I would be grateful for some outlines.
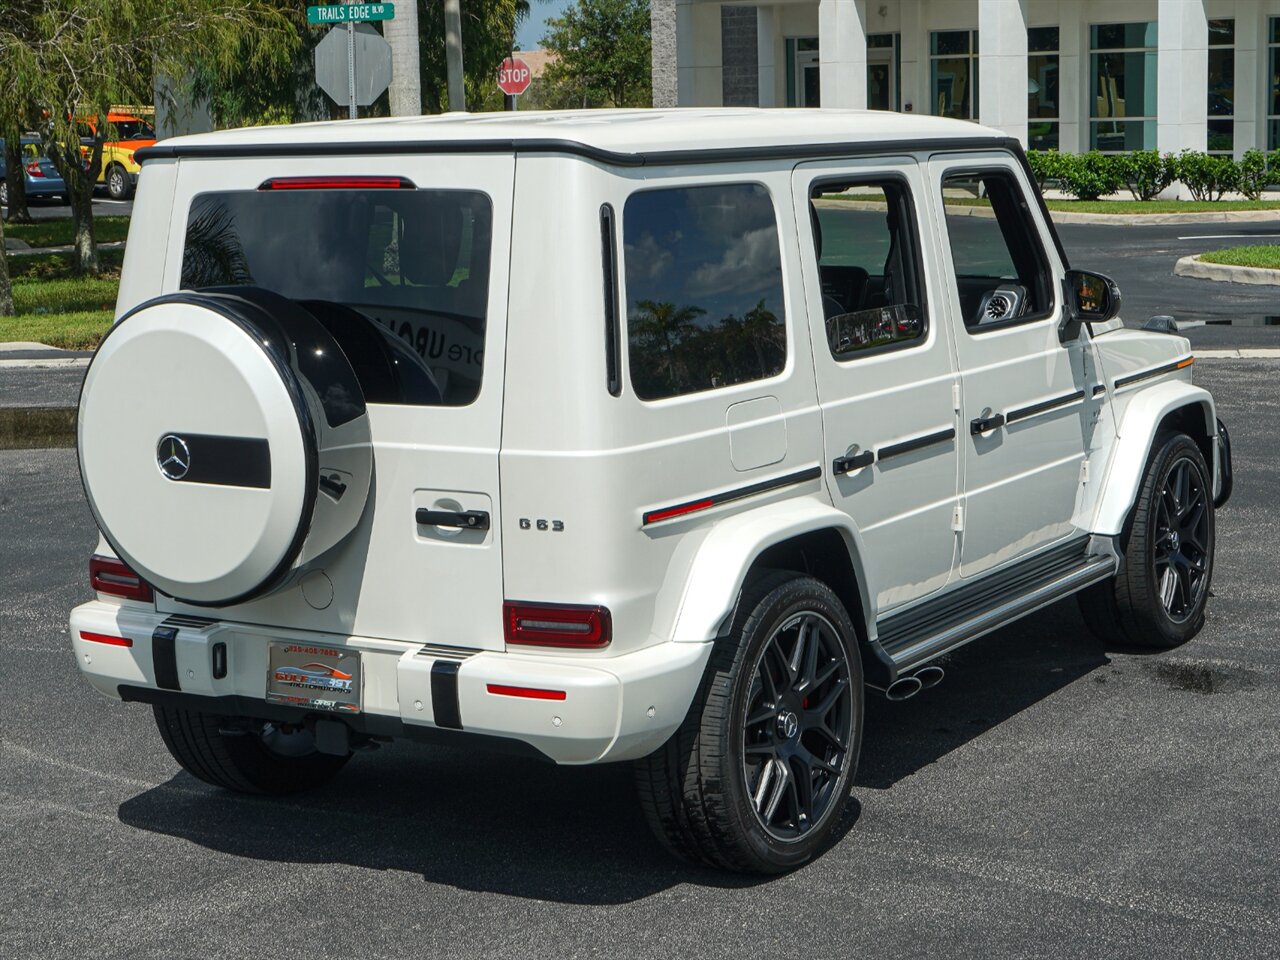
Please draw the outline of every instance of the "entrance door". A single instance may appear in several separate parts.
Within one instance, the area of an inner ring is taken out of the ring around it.
[[[1063,345],[1058,332],[1062,309],[1059,283],[1063,271],[1046,229],[1026,200],[1033,189],[1010,154],[994,153],[937,158],[930,161],[930,190],[945,229],[947,292],[962,382],[961,436],[964,461],[964,509],[960,576],[971,577],[1078,533],[1075,517],[1082,490],[1082,466],[1100,399],[1092,395],[1097,379],[1086,341],[1076,338]],[[943,197],[962,189],[986,199],[991,208],[943,207]]]
[[[795,57],[797,107],[816,108],[820,106],[820,89],[819,52],[815,50],[799,50]]]
[[[793,189],[817,382],[824,427],[825,467],[834,503],[853,517],[872,563],[866,568],[878,615],[942,589],[952,575],[956,541],[953,522],[958,490],[958,445],[955,403],[956,373],[945,321],[942,286],[936,282],[938,249],[927,212],[922,173],[915,159],[805,163],[794,172]]]
[[[892,47],[868,48],[867,81],[867,109],[891,111],[897,109],[896,80],[894,66],[894,51]]]

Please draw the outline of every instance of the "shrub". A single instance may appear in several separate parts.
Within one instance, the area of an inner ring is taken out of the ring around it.
[[[1122,166],[1123,157],[1104,154],[1094,150],[1081,154],[1061,154],[1062,168],[1059,177],[1063,190],[1080,200],[1096,200],[1101,196],[1115,193],[1125,182]]]
[[[1237,189],[1249,199],[1256,201],[1275,176],[1280,175],[1280,169],[1269,168],[1267,156],[1261,150],[1251,148],[1245,152],[1237,167]]]
[[[1218,201],[1227,192],[1236,188],[1240,180],[1239,166],[1233,159],[1223,156],[1215,156],[1191,150],[1183,150],[1176,159],[1177,178],[1187,187],[1195,201]]]
[[[1176,179],[1176,160],[1171,154],[1162,155],[1156,150],[1140,150],[1128,154],[1120,155],[1115,158],[1123,174],[1127,187],[1135,200],[1148,201],[1156,197]]]
[[[1028,161],[1041,193],[1043,193],[1047,182],[1060,180],[1067,162],[1065,158],[1070,155],[1065,155],[1054,149],[1052,150],[1031,150],[1027,152]]]

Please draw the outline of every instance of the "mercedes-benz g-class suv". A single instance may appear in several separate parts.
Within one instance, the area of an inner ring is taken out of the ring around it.
[[[642,804],[658,836],[681,857],[736,870],[782,871],[806,862],[828,842],[856,771],[866,695],[903,699],[943,678],[939,657],[1034,610],[1076,593],[1089,625],[1109,642],[1166,647],[1188,640],[1203,626],[1214,558],[1214,510],[1230,493],[1229,444],[1209,393],[1193,385],[1190,344],[1164,327],[1125,329],[1114,283],[1070,268],[1016,141],[971,123],[875,112],[683,110],[470,115],[259,128],[169,140],[145,150],[114,325],[88,367],[80,400],[78,448],[85,489],[103,539],[88,565],[96,597],[70,614],[78,666],[102,694],[152,705],[163,742],[191,775],[232,790],[283,794],[326,782],[364,745],[395,737],[514,746],[567,765],[632,760]]]

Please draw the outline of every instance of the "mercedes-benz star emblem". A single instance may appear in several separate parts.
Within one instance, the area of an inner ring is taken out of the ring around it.
[[[168,434],[161,438],[157,447],[157,461],[162,474],[169,479],[177,481],[183,479],[189,471],[190,465],[190,455],[188,446],[182,438],[172,434]]]

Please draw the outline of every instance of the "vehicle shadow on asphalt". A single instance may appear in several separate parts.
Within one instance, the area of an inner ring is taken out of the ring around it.
[[[690,867],[673,860],[650,834],[634,794],[629,764],[561,768],[525,758],[399,742],[357,757],[330,787],[309,794],[280,799],[241,796],[210,787],[184,773],[123,803],[117,812],[122,823],[142,830],[177,837],[222,854],[280,863],[333,864],[416,873],[428,882],[519,897],[588,905],[617,904],[638,900],[680,884],[738,889],[769,881]],[[841,817],[834,843],[854,827],[861,813],[858,790],[885,789],[1109,661],[1071,605],[1061,604],[951,656],[944,684],[907,701],[891,704],[876,696],[868,703],[866,735],[855,794]]]

